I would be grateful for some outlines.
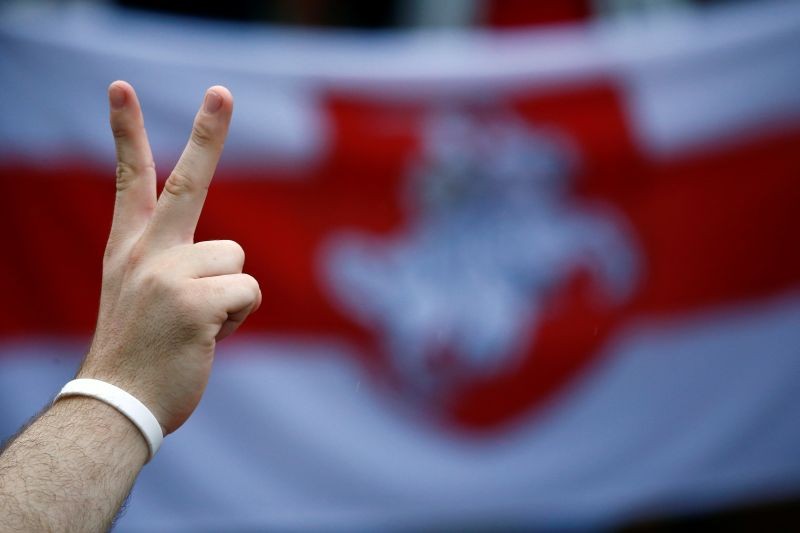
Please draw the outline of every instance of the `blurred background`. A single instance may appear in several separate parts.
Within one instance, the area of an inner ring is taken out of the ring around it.
[[[117,531],[345,531],[614,529],[644,531],[717,526],[753,529],[797,527],[800,509],[800,1],[565,0],[247,1],[205,2],[121,0],[104,2],[33,1],[0,3],[0,223],[4,231],[0,275],[0,439],[9,437],[71,378],[91,338],[98,302],[102,255],[114,198],[114,149],[106,118],[106,87],[115,79],[129,80],[138,91],[161,180],[177,160],[206,87],[217,83],[230,87],[236,102],[231,132],[195,238],[237,240],[247,251],[246,269],[260,281],[266,302],[237,335],[220,344],[209,388],[194,417],[166,443],[140,477]]]
[[[340,2],[324,0],[242,0],[220,3],[201,3],[182,0],[86,0],[82,1],[56,0],[5,0],[5,4],[37,4],[49,7],[70,4],[97,4],[186,16],[257,23],[322,27],[372,29],[463,26],[476,28],[485,27],[523,28],[540,25],[623,16],[638,16],[696,6],[740,3],[744,0],[574,0],[533,2],[526,0],[390,0],[383,2],[372,2],[361,0],[347,0]]]

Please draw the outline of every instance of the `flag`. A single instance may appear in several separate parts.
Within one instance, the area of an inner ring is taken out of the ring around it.
[[[800,6],[792,2],[758,2],[661,15],[636,24],[584,22],[534,30],[343,33],[184,20],[96,6],[6,8],[0,23],[0,222],[5,234],[0,283],[0,435],[9,436],[71,377],[90,340],[98,304],[102,255],[114,199],[114,149],[106,118],[106,86],[117,78],[137,87],[161,179],[168,174],[187,138],[196,104],[209,85],[224,84],[234,93],[235,111],[230,133],[195,238],[235,240],[247,251],[245,270],[260,280],[265,304],[234,337],[220,344],[208,390],[195,414],[142,472],[119,530],[370,529],[432,527],[596,527],[618,524],[649,514],[693,512],[796,495],[800,489],[800,387],[800,218]]]

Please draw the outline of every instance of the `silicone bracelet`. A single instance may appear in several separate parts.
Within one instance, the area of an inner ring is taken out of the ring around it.
[[[159,422],[148,408],[140,401],[132,395],[120,388],[100,380],[82,378],[69,381],[54,399],[54,403],[64,396],[88,396],[101,401],[113,407],[128,418],[139,430],[147,443],[149,450],[148,463],[156,453],[163,442],[163,433]]]

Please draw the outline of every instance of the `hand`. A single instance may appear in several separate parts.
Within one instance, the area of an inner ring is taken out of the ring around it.
[[[196,116],[190,139],[180,159],[157,198],[155,167],[144,127],[142,112],[133,87],[118,80],[109,86],[110,120],[116,144],[117,162],[116,200],[111,231],[104,258],[100,308],[96,331],[91,347],[78,373],[78,377],[100,379],[121,387],[138,398],[153,412],[167,435],[181,426],[196,408],[209,378],[216,342],[230,334],[261,304],[261,293],[257,281],[242,271],[245,256],[242,248],[233,241],[211,241],[194,243],[194,232],[214,170],[221,154],[232,112],[233,100],[228,90],[221,86],[210,87]]]

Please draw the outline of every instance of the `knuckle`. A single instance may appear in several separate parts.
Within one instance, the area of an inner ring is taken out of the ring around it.
[[[192,179],[182,168],[176,167],[165,182],[164,189],[166,192],[174,196],[181,196],[190,194],[195,190],[196,185]]]
[[[252,275],[248,274],[242,274],[242,282],[244,286],[248,289],[253,292],[254,295],[260,292],[260,286],[258,282]]]
[[[133,167],[129,164],[118,160],[116,168],[116,188],[117,192],[122,192],[129,188],[136,178],[136,173]]]
[[[196,298],[200,303],[199,307],[205,314],[213,316],[214,320],[225,319],[227,316],[223,303],[230,290],[230,288],[222,284],[203,284]]]
[[[141,285],[146,292],[154,292],[162,293],[170,290],[170,288],[159,271],[155,269],[148,269],[138,274],[139,285]]]
[[[117,192],[122,192],[129,188],[137,179],[140,176],[146,173],[155,173],[155,163],[151,160],[142,165],[133,165],[119,159],[116,166],[116,188]]]
[[[138,281],[138,286],[145,292],[151,296],[168,299],[175,299],[177,294],[181,291],[181,285],[174,273],[170,262],[158,257],[155,258],[151,257],[146,259],[142,258],[141,263],[132,273]]]
[[[198,147],[203,148],[213,144],[216,139],[215,132],[213,128],[201,121],[197,121],[193,126],[190,139],[192,143]]]
[[[245,252],[242,246],[238,243],[234,241],[230,240],[224,240],[226,241],[221,241],[229,254],[235,258],[236,258],[239,263],[243,263],[245,258]]]
[[[208,293],[207,295],[211,301],[218,301],[224,297],[229,292],[230,288],[225,285],[221,284],[213,284],[207,288]]]
[[[121,140],[127,138],[129,134],[128,129],[125,125],[119,123],[115,123],[111,125],[111,129],[113,137],[117,140]]]

